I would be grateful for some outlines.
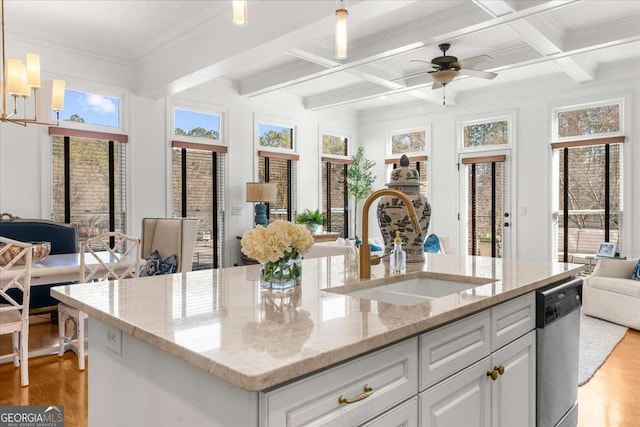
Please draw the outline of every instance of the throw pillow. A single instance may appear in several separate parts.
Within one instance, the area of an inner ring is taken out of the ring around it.
[[[383,248],[379,246],[374,244],[370,244],[370,251],[373,252],[378,251],[382,251],[383,249]]]
[[[634,268],[634,269],[629,277],[630,279],[635,280],[639,280],[640,282],[640,259]]]
[[[434,234],[430,234],[425,241],[423,247],[424,252],[433,253],[441,253],[440,241],[439,240],[438,236]]]
[[[177,270],[177,255],[175,254],[163,259],[156,249],[145,258],[145,264],[140,268],[139,276],[151,276],[175,273]]]

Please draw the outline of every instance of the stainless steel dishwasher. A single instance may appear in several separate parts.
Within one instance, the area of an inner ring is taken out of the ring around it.
[[[573,278],[536,291],[536,316],[537,338],[536,362],[537,366],[537,427],[576,427],[578,420],[578,408],[577,404],[578,388],[579,341],[580,323],[580,311],[582,292],[582,278]]]

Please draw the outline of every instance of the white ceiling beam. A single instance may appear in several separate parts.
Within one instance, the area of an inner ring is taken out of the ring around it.
[[[334,59],[330,59],[319,53],[310,52],[308,49],[295,48],[287,50],[287,54],[303,60],[329,68],[339,66],[342,64]],[[361,69],[351,69],[346,71],[352,75],[356,76],[365,81],[371,82],[387,88],[396,89],[404,87],[404,84],[391,81],[385,78]]]
[[[325,0],[306,0],[304,8],[297,8],[295,19],[280,21],[279,25],[275,25],[268,19],[252,19],[248,27],[240,28],[232,26],[230,14],[218,15],[183,36],[177,37],[170,43],[139,61],[139,76],[136,93],[144,96],[157,97],[170,95],[206,82],[272,56],[274,52],[282,52],[292,47],[326,36],[335,27],[334,7]],[[276,15],[284,16],[291,11],[289,2],[267,1],[251,2],[251,15],[267,17]],[[350,0],[351,8],[363,7],[363,0]],[[315,72],[318,68],[306,71]],[[232,43],[227,39],[233,38]]]
[[[581,0],[556,0],[542,3],[535,3],[530,7],[504,16],[491,19],[487,19],[486,13],[471,4],[464,4],[454,9],[448,14],[440,14],[429,19],[416,21],[407,25],[402,26],[393,31],[371,37],[351,44],[349,59],[341,65],[315,73],[308,74],[300,73],[291,80],[287,80],[278,75],[277,69],[272,70],[257,77],[246,79],[240,82],[240,94],[254,96],[270,92],[335,73],[340,72],[397,55],[413,51],[428,45],[444,41],[448,41],[531,16],[570,5]]]
[[[531,16],[531,17],[508,23],[507,27],[521,39],[531,46],[543,56],[547,56],[559,54],[563,53],[563,34],[557,32],[553,25],[543,16]],[[576,81],[580,83],[595,80],[595,70],[587,69],[582,67],[575,61],[571,58],[565,57],[554,62],[568,75]],[[474,0],[474,2],[493,17],[504,17],[517,12],[515,8],[510,3],[505,0]]]

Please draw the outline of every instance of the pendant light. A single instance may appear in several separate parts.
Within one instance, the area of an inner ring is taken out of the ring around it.
[[[335,58],[341,60],[347,59],[347,22],[348,12],[345,5],[345,0],[338,0],[338,7],[335,12],[336,18],[335,41]]]
[[[248,22],[248,9],[247,0],[232,0],[233,14],[233,25],[240,27],[246,26]]]

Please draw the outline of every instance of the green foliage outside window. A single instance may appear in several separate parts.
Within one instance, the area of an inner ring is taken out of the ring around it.
[[[619,104],[608,105],[568,111],[558,113],[558,137],[564,137],[581,136],[614,133],[620,131],[620,108]]]
[[[463,129],[464,135],[463,134],[464,147],[480,147],[492,145],[505,145],[509,143],[509,122],[505,120],[506,121],[500,121],[480,123],[471,125],[465,125]]]
[[[347,146],[348,142],[347,138],[324,134],[322,136],[322,153],[325,154],[341,155],[345,156],[348,154],[347,150]]]

